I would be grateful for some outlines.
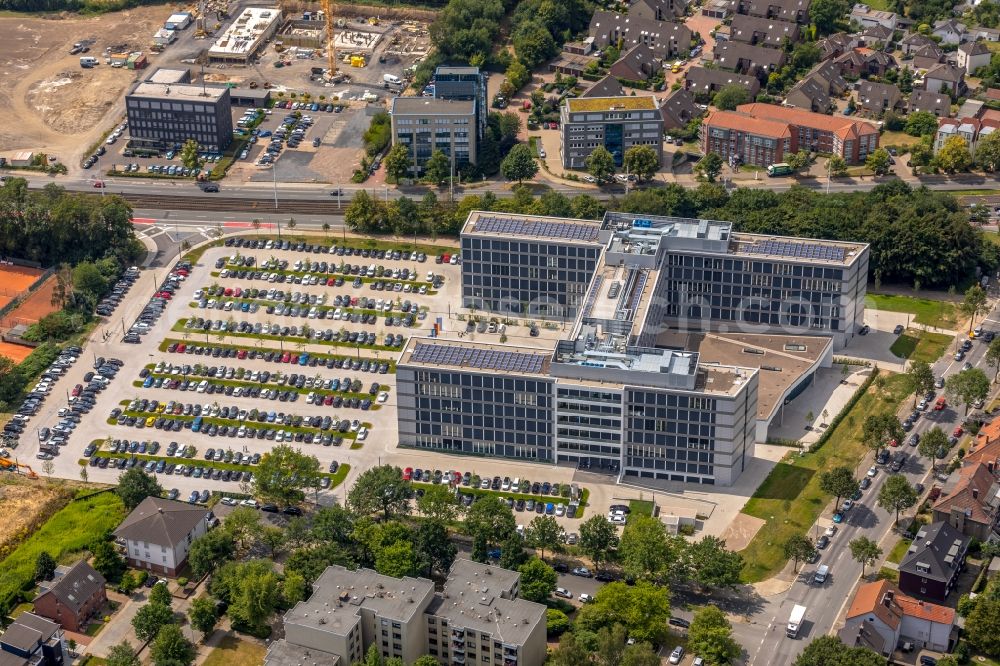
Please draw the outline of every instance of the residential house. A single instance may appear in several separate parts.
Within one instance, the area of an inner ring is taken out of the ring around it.
[[[707,115],[702,124],[702,150],[716,152],[728,161],[731,156],[737,156],[746,164],[762,166],[784,161],[786,155],[805,149],[836,154],[850,163],[860,163],[878,147],[878,131],[874,125],[840,116],[832,116],[790,107],[759,103],[739,105],[734,112],[716,111]]]
[[[849,84],[843,77],[840,72],[839,68],[834,61],[828,60],[817,64],[808,72],[805,78],[819,78],[824,82],[828,89],[828,93],[832,96],[840,96],[849,88]]]
[[[874,10],[868,5],[861,3],[857,3],[853,7],[849,17],[850,20],[857,21],[862,27],[866,28],[876,25],[880,25],[892,30],[897,30],[899,20],[897,14],[888,11]]]
[[[797,42],[799,38],[799,24],[773,19],[767,19],[743,15],[738,15],[733,17],[730,29],[730,39],[737,42],[741,42],[753,45],[777,48],[783,48],[785,44]]]
[[[976,70],[989,65],[991,60],[991,52],[982,41],[974,41],[964,43],[959,46],[956,53],[958,67],[964,69],[966,76],[972,76]]]
[[[905,56],[911,55],[916,51],[926,46],[932,46],[937,47],[937,43],[929,37],[917,32],[911,32],[901,40],[899,46]]]
[[[894,34],[894,30],[879,24],[868,26],[861,34],[861,45],[873,48],[886,49],[891,42]]]
[[[965,560],[970,539],[943,520],[921,527],[899,565],[899,589],[908,594],[942,601],[946,599],[957,583],[960,573],[965,567]]]
[[[949,63],[942,63],[927,71],[924,77],[924,89],[931,92],[945,92],[954,97],[959,96],[965,92],[964,71]]]
[[[973,445],[968,453],[962,460],[963,464],[972,464],[978,462],[995,462],[1000,460],[1000,418],[984,425],[976,435]]]
[[[939,38],[941,43],[948,44],[959,44],[967,40],[969,36],[966,25],[953,18],[935,21],[931,35]]]
[[[755,99],[760,90],[760,82],[756,77],[743,75],[719,69],[710,69],[702,67],[692,67],[685,73],[685,89],[691,91],[700,101],[709,102],[716,92],[727,85],[739,85],[747,89],[750,98]]]
[[[857,104],[862,112],[873,117],[880,117],[887,112],[901,113],[905,112],[905,104],[902,94],[897,86],[893,84],[887,84],[868,81],[861,81],[857,95]]]
[[[619,81],[613,76],[609,74],[594,83],[593,85],[580,95],[580,97],[615,97],[624,95],[623,89]]]
[[[825,113],[829,111],[832,103],[829,92],[829,87],[821,77],[815,76],[807,76],[795,84],[786,95],[784,103],[791,106],[819,113]]]
[[[436,592],[433,581],[422,578],[393,578],[365,568],[352,571],[338,565],[328,566],[313,585],[313,593],[308,600],[300,602],[284,614],[284,637],[270,644],[264,666],[286,666],[290,664],[347,664],[360,662],[371,647],[376,645],[383,659],[398,658],[408,664],[427,653],[443,663],[462,663],[490,665],[542,666],[546,660],[545,606],[519,598],[520,573],[463,559],[456,559],[441,592]]]
[[[862,45],[862,41],[858,35],[850,34],[841,32],[833,34],[816,42],[821,52],[821,61],[825,61],[833,59],[849,51]]]
[[[1000,538],[1000,529],[997,524],[1000,520],[1000,470],[994,462],[981,462],[963,466],[958,472],[958,480],[954,487],[945,490],[933,506],[933,520],[944,521],[963,534],[984,541]]]
[[[192,542],[207,532],[209,512],[204,506],[149,496],[141,502],[124,520],[114,532],[114,536],[126,540],[126,557],[130,566],[173,577],[184,566]]]
[[[690,91],[682,88],[673,92],[663,100],[660,105],[661,114],[663,118],[665,130],[686,126],[691,120],[703,114],[703,110],[697,105],[694,94]]]
[[[854,49],[838,57],[833,61],[839,66],[842,76],[852,78],[866,78],[870,76],[884,77],[886,71],[897,67],[895,59],[885,52],[863,47]]]
[[[946,118],[950,116],[951,110],[951,98],[947,95],[938,92],[934,92],[916,89],[911,92],[908,103],[908,113],[923,111],[929,112],[940,118]]]
[[[101,610],[107,601],[105,587],[106,579],[83,559],[71,566],[60,566],[56,568],[53,580],[40,582],[40,590],[33,601],[34,610],[36,614],[58,623],[66,630],[81,632],[85,631],[90,619]]]
[[[636,0],[628,7],[628,14],[638,18],[660,21],[670,21],[684,17],[688,3],[684,0]]]
[[[59,666],[70,661],[66,654],[63,639],[63,631],[59,624],[30,612],[24,612],[18,616],[16,620],[8,626],[0,638],[0,666]]]
[[[661,66],[655,61],[652,49],[644,44],[638,44],[627,51],[609,68],[609,74],[620,80],[636,82],[647,81]]]
[[[659,21],[606,11],[596,11],[593,16],[590,24],[589,33],[594,39],[595,48],[603,49],[610,45],[617,45],[622,51],[626,51],[639,44],[643,44],[651,48],[656,58],[666,60],[691,50],[692,38],[691,30],[682,23]]]
[[[989,42],[1000,42],[1000,29],[977,26],[969,29],[969,37],[973,40],[981,40]]]
[[[771,72],[781,68],[786,60],[785,53],[781,50],[735,42],[717,42],[713,51],[715,63],[721,68],[761,78]]]
[[[912,52],[911,66],[914,71],[926,71],[932,69],[945,60],[945,55],[943,50],[935,44],[921,46]]]
[[[593,44],[594,40],[592,37],[588,37],[582,40],[570,42],[566,42],[563,46],[563,52],[578,55],[590,55],[594,52],[594,48]]]
[[[845,625],[839,633],[840,639],[850,647],[862,646],[873,650],[885,657],[890,657],[894,651],[904,643],[912,643],[916,650],[926,649],[941,652],[950,652],[957,638],[955,624],[956,614],[954,609],[916,599],[901,592],[897,586],[887,579],[860,585],[845,616]]]
[[[584,55],[564,51],[558,56],[548,63],[549,72],[557,72],[564,75],[573,76],[579,78],[583,76],[591,62],[597,62],[599,59],[593,55]]]
[[[809,16],[808,11],[812,0],[737,0],[737,13],[762,18],[783,20],[805,25],[809,24]]]

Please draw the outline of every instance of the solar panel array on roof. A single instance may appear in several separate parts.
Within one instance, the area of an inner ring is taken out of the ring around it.
[[[478,349],[456,346],[417,343],[411,356],[411,360],[422,363],[510,372],[537,373],[542,372],[543,355],[485,349]]]
[[[810,259],[843,262],[845,257],[845,248],[814,243],[805,243],[777,240],[760,240],[746,246],[745,251],[749,254],[771,255],[794,258]]]
[[[506,234],[529,237],[541,237],[566,240],[587,241],[595,241],[598,237],[598,226],[562,222],[529,220],[491,216],[479,217],[476,223],[476,230],[482,232]]]

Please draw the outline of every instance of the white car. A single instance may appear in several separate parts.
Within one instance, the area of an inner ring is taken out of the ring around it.
[[[869,469],[867,473],[867,476],[871,478],[876,476],[878,472],[876,465],[872,465]]]
[[[555,596],[564,598],[569,599],[573,598],[572,593],[566,589],[562,587],[557,587],[554,593]]]
[[[825,531],[825,535],[828,537],[832,537],[836,534],[837,530],[837,526],[835,525],[830,525]]]
[[[223,497],[220,501],[220,503],[229,506],[235,506],[239,503],[236,499],[228,497]]]
[[[615,525],[623,525],[627,522],[625,516],[621,515],[613,515],[608,517],[609,522]]]
[[[377,398],[377,402],[381,404],[386,402],[388,398],[388,393],[385,391],[381,391],[380,393],[379,391]]]
[[[361,427],[358,431],[356,437],[357,441],[362,441],[366,439],[368,432],[367,428]]]
[[[578,598],[581,603],[588,603],[592,602],[594,598],[592,595],[585,593],[581,593]]]

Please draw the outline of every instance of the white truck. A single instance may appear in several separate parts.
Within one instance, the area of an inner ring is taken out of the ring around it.
[[[791,638],[796,638],[798,634],[806,613],[807,609],[805,606],[799,605],[795,605],[792,610],[786,629],[786,635]]]
[[[84,56],[80,58],[80,66],[83,68],[92,68],[98,64],[97,58],[90,56]]]
[[[400,78],[394,75],[390,74],[384,74],[383,79],[384,83],[395,85],[400,85],[402,82]]]

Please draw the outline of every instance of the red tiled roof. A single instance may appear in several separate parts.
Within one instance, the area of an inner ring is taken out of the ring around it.
[[[800,109],[761,103],[752,103],[738,106],[736,111],[749,114],[756,118],[780,121],[791,124],[832,132],[840,138],[855,138],[866,135],[879,133],[876,127],[867,123],[813,112]]]
[[[1000,100],[1000,89],[994,88],[988,88],[986,92],[986,98],[990,100]]]
[[[960,470],[958,483],[948,495],[940,497],[934,505],[934,510],[949,514],[956,508],[967,513],[968,519],[981,524],[990,524],[992,520],[984,505],[990,501],[990,491],[997,482],[987,463],[981,462],[971,465],[967,465]]]
[[[988,444],[1000,442],[1000,418],[987,424],[983,425],[976,436],[975,445],[972,449],[973,452],[979,452],[980,448]],[[967,456],[964,461],[968,462],[971,457]],[[997,448],[998,457],[1000,457],[1000,448]]]
[[[760,136],[782,139],[791,137],[791,130],[787,123],[774,120],[758,118],[746,113],[716,110],[710,113],[703,121],[705,125],[732,130],[737,130]]]
[[[846,615],[848,619],[868,614],[874,614],[893,629],[897,627],[902,616],[908,616],[941,624],[952,625],[955,619],[955,610],[944,606],[918,600],[903,594],[891,581],[884,580],[865,584],[860,586]],[[886,598],[891,593],[891,599]]]

